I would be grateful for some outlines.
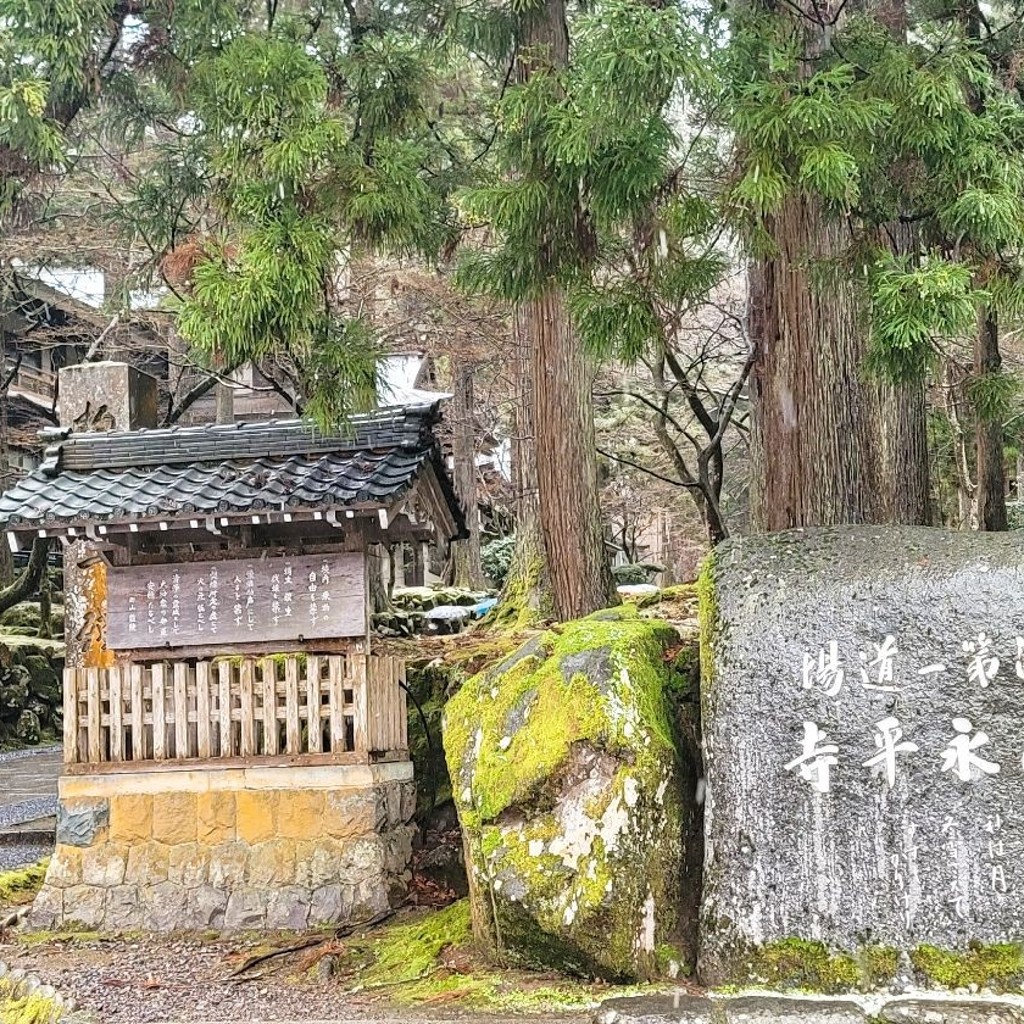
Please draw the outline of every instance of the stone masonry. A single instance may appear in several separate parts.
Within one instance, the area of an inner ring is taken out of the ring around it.
[[[403,895],[408,881],[415,799],[411,762],[370,766],[258,767],[65,776],[61,781],[57,844],[42,890],[31,912],[34,927],[57,928],[74,924],[102,931],[215,929],[229,931],[292,929],[361,922],[382,912]]]

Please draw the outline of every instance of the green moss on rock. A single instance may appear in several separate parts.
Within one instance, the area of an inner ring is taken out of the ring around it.
[[[455,796],[470,855],[479,920],[489,921],[489,946],[508,960],[617,979],[660,974],[657,946],[677,942],[684,807],[677,762],[674,716],[667,696],[675,692],[663,652],[678,636],[667,624],[639,617],[635,608],[621,606],[543,633],[489,670],[471,679],[449,703],[445,714],[445,746]]]
[[[889,947],[866,946],[852,953],[831,951],[820,941],[793,937],[768,943],[737,958],[737,964],[742,965],[734,979],[737,984],[754,984],[780,990],[796,990],[827,994],[835,994],[876,989],[889,983],[896,975],[899,965],[899,952]]]
[[[988,987],[1001,991],[1020,988],[1024,980],[1024,947],[1014,943],[985,945],[978,942],[963,952],[943,950],[931,945],[920,945],[911,952],[911,962],[926,981],[948,988]]]

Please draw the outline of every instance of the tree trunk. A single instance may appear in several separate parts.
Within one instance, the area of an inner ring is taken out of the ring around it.
[[[982,531],[1006,531],[1008,526],[1005,492],[1005,480],[1003,450],[1003,425],[999,417],[986,418],[975,412],[976,430],[977,528]],[[997,316],[994,311],[983,307],[979,310],[978,323],[974,343],[974,373],[977,380],[1000,372],[1001,364]]]
[[[508,622],[524,622],[531,617],[547,617],[552,609],[552,599],[540,527],[533,413],[533,381],[523,311],[519,308],[514,313],[512,347],[513,375],[516,391],[513,410],[512,469],[516,519],[515,532],[516,542],[514,555],[501,597],[498,620]]]
[[[530,357],[532,412],[540,532],[556,615],[563,619],[580,617],[607,605],[615,596],[605,545],[599,496],[592,400],[592,369],[569,322],[560,285],[552,279],[542,294],[523,301],[518,312]],[[564,68],[568,61],[569,40],[564,0],[546,0],[524,12],[518,39],[517,82],[527,83],[535,71]]]
[[[923,383],[909,383],[900,385],[878,384],[878,422],[881,432],[882,455],[881,483],[885,505],[885,521],[896,524],[930,525],[932,521],[929,482],[929,467],[926,396]]]
[[[542,296],[524,304],[533,367],[536,455],[540,521],[556,612],[562,620],[581,617],[609,604],[614,593],[605,544],[599,497],[592,398],[593,371],[569,325],[562,290],[553,286]]]
[[[469,537],[453,544],[454,582],[456,586],[479,589],[485,586],[481,560],[481,541],[477,486],[475,428],[475,401],[474,386],[475,366],[469,360],[456,360],[453,378],[453,400],[452,404],[454,480],[455,490],[465,515]]]
[[[9,425],[8,418],[9,384],[5,384],[0,395],[0,495],[12,484],[9,444]],[[10,583],[14,577],[13,557],[9,547],[4,538],[0,537],[0,587]],[[6,347],[1,330],[0,332],[0,373],[6,380],[7,374]],[[0,302],[5,297],[0,291]]]
[[[825,283],[818,268],[830,268],[842,259],[848,244],[842,221],[829,219],[817,198],[800,195],[789,198],[767,226],[778,252],[757,265],[751,279],[750,331],[757,353],[752,380],[752,523],[755,531],[766,532],[802,526],[884,522],[885,504],[878,485],[881,457],[872,386],[864,377],[865,335],[855,284],[837,276]]]
[[[30,598],[39,586],[47,567],[47,559],[50,543],[48,538],[35,538],[27,567],[12,584],[0,590],[0,615],[16,605]]]

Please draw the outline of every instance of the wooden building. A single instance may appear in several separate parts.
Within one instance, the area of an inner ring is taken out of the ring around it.
[[[14,547],[27,547],[38,538],[58,538],[65,551],[68,664],[65,675],[64,750],[56,852],[33,914],[41,926],[77,921],[103,929],[300,927],[362,919],[385,908],[407,878],[415,797],[408,751],[402,663],[374,652],[369,628],[373,553],[396,542],[450,541],[464,529],[433,431],[437,405],[392,409],[356,418],[348,431],[328,436],[300,421],[146,429],[156,382],[120,364],[91,364],[63,371],[61,414],[69,423],[94,423],[101,407],[108,430],[56,432],[41,466],[0,498],[0,520]]]

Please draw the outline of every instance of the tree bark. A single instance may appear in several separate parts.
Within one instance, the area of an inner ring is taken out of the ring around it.
[[[27,567],[14,582],[0,591],[0,614],[31,597],[39,586],[47,567],[47,558],[50,544],[47,538],[38,538],[34,541]]]
[[[537,487],[537,463],[535,451],[533,383],[523,309],[514,311],[512,347],[513,375],[516,390],[513,410],[512,469],[516,524],[515,529],[516,544],[513,559],[500,600],[499,617],[502,621],[523,620],[532,616],[547,617],[552,609],[552,599],[541,533]]]
[[[604,542],[598,483],[592,399],[593,371],[569,322],[561,286],[553,278],[543,292],[520,303],[521,328],[530,354],[532,417],[540,531],[555,612],[562,619],[578,618],[603,607],[616,598]],[[537,70],[564,68],[568,62],[569,40],[564,0],[547,0],[524,13],[518,40],[517,81],[525,84]]]
[[[752,412],[752,525],[756,531],[767,532],[802,526],[885,522],[885,503],[879,488],[881,457],[872,386],[863,375],[866,341],[860,302],[853,282],[838,276],[827,284],[816,278],[820,268],[840,262],[848,245],[842,221],[829,218],[817,198],[798,194],[786,200],[767,226],[778,252],[757,264],[751,277],[750,328],[756,356],[751,386]]]
[[[531,341],[538,492],[541,528],[556,611],[561,619],[580,618],[610,603],[614,592],[605,544],[599,497],[592,395],[593,370],[571,328],[561,290],[553,285],[544,295],[525,304],[527,328]]]
[[[452,403],[454,480],[455,491],[465,514],[469,538],[453,544],[454,582],[456,586],[478,589],[486,586],[481,563],[481,540],[476,471],[474,364],[468,360],[456,360],[453,377],[453,399]]]
[[[986,418],[976,412],[975,416],[977,529],[983,531],[1004,531],[1008,529],[1007,511],[1005,497],[1005,477],[1003,451],[1003,425],[998,417]],[[978,323],[974,341],[974,374],[977,379],[1000,372],[1001,365],[997,316],[994,311],[983,307],[979,310]]]

